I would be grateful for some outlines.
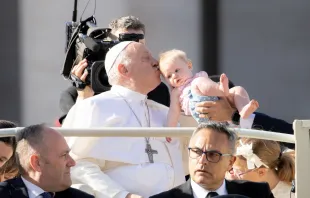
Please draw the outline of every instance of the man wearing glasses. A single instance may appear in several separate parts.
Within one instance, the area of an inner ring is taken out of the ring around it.
[[[239,181],[231,181],[225,180],[225,173],[231,169],[233,164],[235,161],[235,145],[237,137],[234,131],[227,129],[225,125],[218,123],[212,123],[206,124],[204,123],[199,125],[192,135],[189,145],[189,166],[190,178],[186,183],[167,191],[154,196],[151,198],[174,198],[172,197],[179,198],[185,197],[190,198],[206,198],[232,194],[247,196],[253,198],[272,198],[274,197],[267,183],[259,183],[237,180]]]

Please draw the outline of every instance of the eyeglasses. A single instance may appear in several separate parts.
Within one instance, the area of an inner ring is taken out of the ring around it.
[[[189,157],[193,159],[196,159],[202,157],[203,154],[205,154],[207,161],[212,162],[210,163],[215,163],[219,162],[222,156],[232,156],[232,154],[223,154],[217,151],[212,150],[206,151],[205,152],[198,148],[188,148],[189,152]]]
[[[252,169],[248,169],[250,170],[244,171],[244,172],[239,169],[237,169],[233,167],[229,172],[231,173],[229,174],[232,174],[236,176],[240,179],[241,176],[253,171],[257,169],[258,168]]]

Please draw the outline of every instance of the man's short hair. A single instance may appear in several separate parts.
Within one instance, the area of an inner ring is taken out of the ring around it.
[[[17,144],[16,151],[16,160],[18,164],[20,173],[23,174],[29,170],[29,160],[30,156],[39,150],[40,150],[41,153],[42,146],[40,146],[44,144],[43,140],[44,134],[44,130],[46,126],[43,124],[36,124],[38,125],[33,125],[26,127],[19,131],[16,135]]]
[[[113,33],[120,29],[125,29],[142,30],[145,35],[145,26],[137,17],[133,16],[125,16],[114,20],[110,22],[109,26],[112,30],[112,34]]]
[[[216,132],[225,134],[227,136],[232,154],[235,154],[236,147],[237,135],[234,131],[227,128],[227,124],[222,123],[218,122],[209,122],[207,123],[202,123],[198,125],[198,126],[192,134],[191,139],[200,131],[204,129],[209,129]]]

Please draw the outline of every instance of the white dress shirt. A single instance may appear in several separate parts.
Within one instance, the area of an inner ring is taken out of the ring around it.
[[[255,117],[255,114],[251,114],[248,118],[242,119],[244,118],[240,118],[240,122],[239,124],[240,128],[251,129],[253,125]]]
[[[178,138],[169,143],[163,138],[150,138],[150,146],[159,153],[153,155],[154,163],[149,163],[148,155],[145,153],[146,143],[144,137],[95,137],[97,138],[85,137],[79,138],[69,137],[67,141],[72,150],[71,154],[77,161],[77,165],[71,169],[71,173],[72,179],[75,184],[86,184],[94,190],[94,194],[96,198],[117,197],[125,197],[128,193],[132,193],[147,197],[168,190],[185,182],[185,176],[182,163],[182,155]],[[79,102],[70,110],[62,127],[80,128],[97,127],[142,127],[148,127],[148,120],[149,118],[151,127],[164,127],[167,120],[168,108],[151,100],[147,100],[146,95],[138,93],[121,86],[113,86],[111,90]],[[149,115],[146,119],[146,106],[146,102],[149,110]]]
[[[41,194],[45,192],[44,190],[32,183],[28,181],[22,177],[21,178],[24,183],[26,187],[28,192],[29,198],[35,198]]]
[[[207,190],[203,188],[196,183],[191,179],[191,185],[193,192],[194,198],[206,198],[206,197],[210,191]],[[226,195],[228,194],[226,188],[226,184],[225,180],[224,180],[222,185],[215,191],[211,191],[214,192],[218,193],[218,195]]]

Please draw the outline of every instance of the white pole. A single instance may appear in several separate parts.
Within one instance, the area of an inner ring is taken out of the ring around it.
[[[295,133],[296,140],[295,153],[295,169],[295,173],[296,179],[295,177],[296,193],[296,198],[304,198],[309,197],[310,193],[310,187],[309,189],[310,179],[310,170],[309,172],[310,164],[310,120],[295,120],[293,124],[293,126]]]
[[[77,129],[69,128],[53,128],[61,133],[66,137],[70,136],[81,137],[114,137],[118,136],[135,137],[190,137],[192,133],[195,129],[194,127],[178,127],[174,128],[164,127],[153,127],[149,128],[133,127],[108,127],[104,128],[81,128]],[[258,130],[248,129],[230,128],[233,130],[241,137],[257,138],[262,139],[278,141],[292,143],[296,142],[295,141],[294,135]],[[23,127],[17,127],[19,128],[0,129],[0,137],[8,136],[12,136],[16,134]]]

